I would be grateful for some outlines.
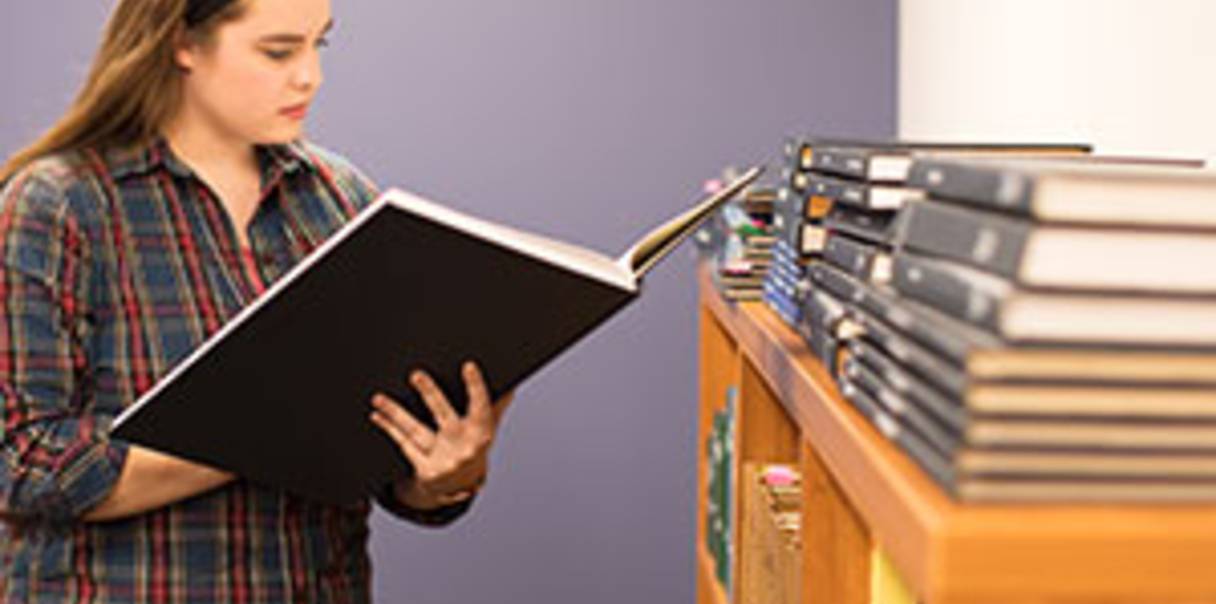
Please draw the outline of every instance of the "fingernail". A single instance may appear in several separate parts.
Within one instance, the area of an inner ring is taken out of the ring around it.
[[[466,362],[463,367],[464,374],[468,377],[473,377],[475,373],[475,365],[471,362]]]

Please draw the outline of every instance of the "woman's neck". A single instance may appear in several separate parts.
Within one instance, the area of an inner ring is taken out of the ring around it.
[[[222,204],[233,223],[239,242],[242,246],[248,246],[247,229],[260,201],[260,174],[254,145],[245,141],[238,141],[220,136],[213,130],[205,127],[196,120],[177,120],[162,131],[173,153],[188,166],[202,182],[206,184]]]
[[[199,174],[231,174],[252,171],[256,173],[258,165],[254,145],[248,142],[224,136],[213,129],[207,127],[198,120],[182,116],[167,125],[162,132],[174,154]]]

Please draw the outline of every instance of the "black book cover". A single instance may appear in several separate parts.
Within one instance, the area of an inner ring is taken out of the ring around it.
[[[895,236],[895,244],[971,265],[1002,276],[1014,282],[1019,280],[1024,253],[1033,230],[1033,224],[1026,221],[1010,218],[995,213],[978,211],[927,200],[910,205],[901,212]]]
[[[893,243],[896,233],[894,227],[897,213],[888,211],[874,211],[866,210],[844,204],[835,204],[824,221],[825,226],[831,231],[844,233],[854,238],[884,246],[889,246]]]
[[[957,477],[957,473],[951,460],[943,455],[922,436],[888,412],[884,410],[881,404],[868,392],[853,381],[844,376],[840,383],[841,395],[870,422],[881,435],[905,452],[917,465],[946,491],[950,493],[954,493]]]
[[[407,460],[369,418],[371,397],[379,391],[392,395],[422,421],[435,426],[429,410],[406,381],[409,370],[428,370],[461,414],[466,406],[460,368],[469,359],[481,365],[493,401],[500,398],[637,297],[642,276],[715,209],[759,174],[756,170],[646,236],[617,261],[580,248],[474,219],[397,191],[388,191],[188,357],[114,422],[114,437],[231,471],[242,477],[327,503],[352,503],[413,472]]]
[[[859,181],[898,183],[907,182],[914,157],[919,155],[964,157],[969,156],[1033,156],[1046,157],[1069,156],[1089,153],[1093,149],[1088,145],[1073,144],[997,143],[963,143],[916,141],[845,141],[839,144],[828,142],[816,146],[810,158],[810,169]]]
[[[869,368],[896,392],[908,399],[916,401],[932,414],[941,423],[959,434],[964,430],[968,416],[968,410],[959,402],[966,393],[946,393],[937,386],[914,374],[893,358],[882,348],[869,339],[864,337],[853,340],[849,344],[850,356]]]
[[[854,277],[863,281],[872,281],[876,275],[876,271],[883,262],[883,254],[887,252],[884,247],[873,243],[854,239],[841,232],[829,233],[824,252],[824,260]]]
[[[903,295],[957,318],[982,328],[996,335],[1001,335],[1001,315],[1005,299],[1012,288],[1010,284],[994,276],[952,265],[944,261],[929,258],[907,251],[900,251],[893,255],[891,287]]]
[[[999,210],[1030,216],[1033,212],[1032,202],[1035,188],[1035,179],[1031,174],[1001,170],[998,166],[982,166],[947,160],[922,159],[915,161],[909,173],[908,186],[925,189],[933,198],[964,201],[975,203]]]
[[[909,339],[934,350],[956,367],[964,367],[973,351],[1003,347],[1003,343],[1000,339],[942,314],[921,304],[899,297],[887,287],[865,283],[828,264],[823,263],[810,272],[813,282],[828,290],[851,306],[867,313],[900,331]]]
[[[796,329],[808,344],[813,352],[833,376],[836,374],[837,341],[834,335],[840,322],[846,318],[846,310],[844,304],[823,290],[813,290],[803,302],[802,318],[796,326]]]
[[[1193,197],[1216,187],[1216,179],[1201,169],[1204,161],[1147,157],[1074,155],[1058,157],[1053,160],[1007,158],[1003,161],[938,158],[918,158],[909,173],[908,185],[925,189],[932,197],[1048,221],[1135,225],[1194,227],[1196,219],[1211,226],[1211,212],[1200,216]]]

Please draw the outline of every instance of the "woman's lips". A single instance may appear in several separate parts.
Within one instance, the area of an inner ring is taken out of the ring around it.
[[[307,116],[308,110],[308,104],[301,104],[282,109],[281,114],[289,118],[297,120],[302,120]]]

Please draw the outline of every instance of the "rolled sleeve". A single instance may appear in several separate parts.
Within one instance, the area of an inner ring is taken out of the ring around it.
[[[454,504],[433,509],[421,510],[404,505],[394,494],[392,484],[383,489],[376,497],[377,503],[388,512],[398,518],[422,526],[434,528],[440,528],[448,526],[467,514],[476,500],[476,495],[468,499]]]
[[[88,365],[83,343],[87,329],[87,244],[67,212],[63,194],[48,182],[26,174],[17,178],[0,197],[0,392],[4,419],[0,431],[0,513],[10,518],[75,519],[100,502],[114,486],[126,457],[126,446],[108,439],[109,416],[94,413],[86,377]]]

